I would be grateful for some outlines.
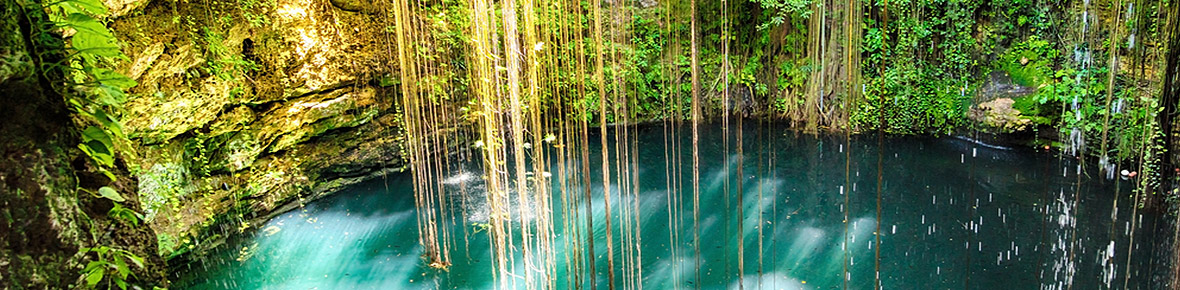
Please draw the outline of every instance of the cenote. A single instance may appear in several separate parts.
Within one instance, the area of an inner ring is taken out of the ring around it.
[[[658,289],[795,289],[872,288],[877,281],[884,289],[1001,289],[1005,287],[1052,289],[1157,289],[1169,276],[1170,231],[1158,212],[1130,207],[1134,182],[1097,176],[1095,166],[1055,152],[989,145],[964,137],[907,137],[843,136],[801,134],[765,124],[744,127],[743,155],[738,155],[733,131],[726,149],[721,125],[703,125],[700,150],[699,251],[696,255],[689,166],[674,166],[691,158],[688,144],[688,126],[670,127],[656,124],[632,127],[634,158],[610,166],[632,167],[632,182],[625,190],[615,182],[611,187],[614,278],[616,286]],[[448,194],[450,216],[438,224],[451,235],[446,244],[452,264],[445,270],[430,267],[419,242],[412,175],[396,174],[361,184],[282,215],[232,240],[216,252],[179,269],[177,286],[189,289],[490,289],[504,282],[511,288],[526,288],[526,271],[533,271],[537,283],[561,289],[609,288],[604,198],[601,177],[601,145],[591,145],[593,229],[594,272],[583,259],[589,248],[584,200],[569,201],[584,190],[570,186],[563,193],[557,166],[553,166],[552,206],[512,204],[525,213],[512,213],[512,231],[521,231],[521,219],[536,219],[535,211],[551,209],[553,222],[552,275],[543,281],[541,264],[526,264],[519,247],[510,251],[507,281],[496,281],[484,181],[478,162],[459,162],[438,181]],[[608,139],[613,141],[618,129],[610,130]],[[523,240],[516,235],[515,245],[522,248]]]
[[[1180,0],[883,0],[0,0],[0,131],[0,289],[527,289],[1180,289]]]

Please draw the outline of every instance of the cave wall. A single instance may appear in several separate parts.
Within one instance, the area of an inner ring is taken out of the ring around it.
[[[27,5],[11,0],[0,2],[0,45],[0,115],[7,119],[0,123],[0,228],[0,289],[79,289],[84,283],[81,272],[85,264],[96,260],[95,254],[82,252],[82,248],[103,246],[127,251],[145,259],[143,267],[130,266],[131,283],[145,287],[166,286],[164,261],[156,254],[156,238],[151,228],[115,220],[106,214],[114,205],[113,201],[88,193],[106,185],[124,194],[127,208],[139,211],[138,200],[134,194],[137,185],[122,167],[114,168],[116,180],[98,173],[76,146],[81,142],[80,133],[85,126],[73,117],[61,92],[50,84],[62,79],[61,71],[45,70],[41,62],[61,59],[60,51],[42,51],[34,42],[62,42],[60,38],[44,37],[34,40],[32,26],[45,22],[44,13],[29,13]]]
[[[123,64],[121,71],[141,84],[133,88],[122,119],[136,148],[127,161],[138,182],[149,224],[159,233],[160,253],[166,257],[182,256],[191,251],[203,252],[214,247],[229,236],[252,228],[272,216],[345,186],[402,169],[405,163],[401,148],[403,136],[395,86],[391,84],[388,49],[380,33],[386,28],[381,19],[359,8],[333,2],[304,0],[194,2],[159,0],[127,4],[137,7],[110,23],[131,59]]]

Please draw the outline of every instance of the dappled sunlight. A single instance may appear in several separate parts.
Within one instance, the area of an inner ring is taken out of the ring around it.
[[[814,289],[806,285],[807,281],[790,277],[784,273],[776,272],[770,272],[763,275],[753,275],[749,274],[741,277],[741,283],[735,282],[731,283],[728,290],[753,289],[795,290]]]

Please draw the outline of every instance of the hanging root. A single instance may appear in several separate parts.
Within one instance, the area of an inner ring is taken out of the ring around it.
[[[448,261],[442,260],[440,254],[436,251],[429,251],[421,256],[424,261],[428,261],[427,266],[433,269],[448,272],[449,268],[452,264]]]

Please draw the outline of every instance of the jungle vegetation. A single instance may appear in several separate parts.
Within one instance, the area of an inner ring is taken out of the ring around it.
[[[1127,0],[1092,1],[978,0],[734,0],[686,1],[382,0],[360,8],[347,1],[327,1],[332,5],[378,15],[386,54],[371,83],[395,93],[406,143],[401,151],[414,175],[422,244],[431,267],[446,269],[451,238],[432,221],[447,216],[445,195],[436,181],[452,163],[446,143],[466,142],[482,157],[493,219],[487,226],[503,271],[514,234],[524,238],[524,258],[554,268],[552,224],[561,220],[542,215],[518,232],[509,231],[510,197],[522,204],[566,205],[590,198],[589,182],[589,141],[618,149],[616,156],[603,149],[602,183],[630,192],[637,181],[612,175],[630,176],[629,160],[638,158],[631,135],[636,124],[651,122],[693,126],[692,150],[698,150],[697,125],[707,121],[725,122],[725,129],[755,120],[782,120],[805,132],[903,134],[1032,133],[1038,142],[1084,158],[1099,158],[1102,164],[1135,163],[1143,175],[1140,194],[1158,193],[1173,166],[1177,95],[1176,72],[1180,66],[1180,5],[1169,1]],[[22,3],[36,27],[38,71],[49,74],[79,120],[82,142],[77,147],[97,171],[113,180],[119,158],[135,151],[119,122],[127,91],[139,84],[114,70],[128,61],[104,19],[105,4],[88,0]],[[223,17],[198,23],[180,18],[207,61],[196,74],[241,84],[262,66],[221,46],[225,26],[242,19],[252,27],[268,26],[278,4],[277,0],[240,0],[193,4],[223,10]],[[142,259],[121,249],[99,246],[79,250],[96,262],[81,273],[87,286],[126,287],[129,270]],[[77,189],[114,202],[109,218],[137,226],[141,214],[120,204],[123,195],[110,187]],[[617,245],[630,257],[641,254],[628,241],[639,238],[635,219],[606,220],[606,228],[627,228],[623,237],[605,236],[608,252]],[[998,98],[1010,98],[1010,107],[996,109],[1019,125],[994,124],[970,118],[972,108]],[[548,199],[549,175],[579,177],[562,180],[562,188],[586,188],[561,203]],[[188,148],[202,176],[211,174],[203,141]],[[998,97],[991,89],[1004,78],[1025,93]],[[620,279],[638,284],[643,272],[625,272]],[[700,160],[693,153],[692,178],[698,181]],[[637,215],[636,204],[614,209]],[[621,131],[608,141],[608,126]],[[547,172],[550,164],[570,172]],[[547,281],[548,277],[526,277],[527,281]],[[540,146],[559,148],[552,155]],[[699,198],[698,187],[686,197]]]

